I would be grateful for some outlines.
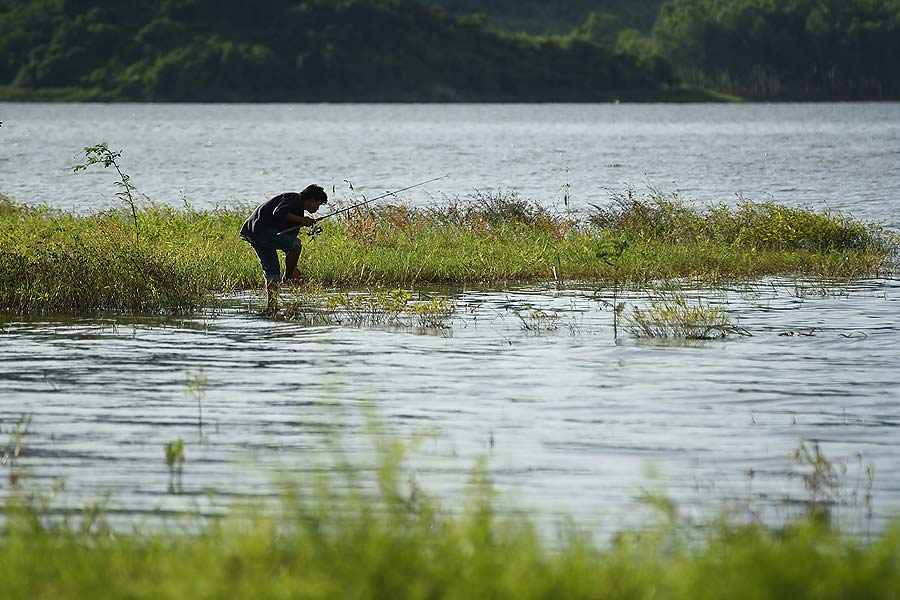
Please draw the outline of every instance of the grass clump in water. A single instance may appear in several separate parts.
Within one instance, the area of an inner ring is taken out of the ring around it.
[[[639,338],[662,339],[682,339],[707,340],[723,338],[729,335],[750,335],[746,330],[732,322],[724,308],[701,301],[691,302],[682,294],[673,293],[651,301],[648,308],[633,307],[631,314],[626,314],[626,330],[632,335]]]
[[[660,598],[695,600],[699,598],[778,599],[895,598],[900,585],[900,526],[894,523],[869,542],[841,532],[820,511],[775,528],[723,518],[700,526],[680,520],[670,502],[659,502],[664,518],[655,526],[621,532],[602,546],[571,524],[559,529],[555,543],[549,544],[530,516],[504,511],[483,470],[476,470],[468,500],[452,512],[444,509],[410,479],[402,465],[404,446],[385,442],[377,468],[377,486],[364,486],[351,466],[325,476],[314,486],[288,488],[279,511],[240,510],[192,535],[179,528],[127,533],[115,531],[93,510],[79,519],[46,513],[22,495],[14,495],[5,505],[0,534],[0,598],[284,598],[487,598],[525,600],[533,598]]]
[[[318,286],[308,285],[291,290],[291,294],[283,304],[282,317],[312,325],[333,325],[372,326],[381,325],[405,327],[416,327],[422,329],[447,329],[455,311],[455,303],[446,296],[426,296],[404,289],[378,289],[362,292],[328,291]]]
[[[394,204],[349,212],[324,222],[325,232],[315,239],[305,237],[300,267],[315,284],[346,287],[406,287],[437,284],[464,285],[509,282],[584,280],[625,285],[645,285],[659,280],[686,278],[708,282],[775,275],[801,276],[845,280],[888,273],[896,268],[897,238],[892,233],[843,215],[746,202],[735,207],[691,208],[675,197],[653,192],[644,197],[628,191],[583,220],[557,214],[513,194],[480,194],[423,209]],[[83,215],[25,206],[0,198],[0,310],[7,312],[176,312],[196,309],[209,301],[209,294],[264,286],[256,254],[236,233],[252,207],[204,210],[149,204],[130,210],[113,210]],[[602,259],[609,247],[621,249],[614,262]]]

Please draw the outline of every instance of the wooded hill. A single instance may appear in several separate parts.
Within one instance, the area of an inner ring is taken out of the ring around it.
[[[140,100],[375,100],[602,100],[625,96],[659,95],[661,87],[674,81],[664,61],[643,60],[602,46],[583,36],[540,37],[497,31],[477,19],[457,18],[436,7],[414,0],[258,0],[252,4],[239,0],[80,0],[0,0],[0,83],[7,91],[70,88],[96,91],[101,96]]]
[[[258,0],[252,4],[238,0],[0,0],[0,99],[34,98],[220,101],[538,101],[666,100],[708,97],[687,90],[704,89],[756,100],[900,99],[900,0],[329,0]]]
[[[671,61],[681,78],[687,83],[752,98],[813,100],[822,99],[900,99],[900,0],[666,0],[662,5],[653,34],[656,51]]]

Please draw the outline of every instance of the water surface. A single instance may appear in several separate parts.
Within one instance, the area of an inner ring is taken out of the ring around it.
[[[854,460],[857,452],[876,467],[876,516],[881,519],[900,508],[900,438],[899,282],[877,279],[838,289],[771,280],[720,292],[694,292],[723,307],[754,336],[717,341],[672,343],[639,340],[624,332],[614,340],[610,313],[598,299],[609,299],[609,291],[540,287],[501,291],[457,291],[458,310],[448,330],[427,332],[411,328],[316,327],[261,318],[251,306],[260,300],[252,295],[227,299],[222,309],[181,322],[104,320],[48,322],[9,320],[0,335],[0,419],[6,432],[24,412],[34,418],[21,462],[39,479],[65,478],[68,502],[88,501],[106,490],[113,493],[111,505],[129,513],[182,508],[209,493],[217,499],[274,494],[274,470],[296,475],[313,471],[332,450],[325,435],[337,432],[351,460],[365,466],[373,461],[365,415],[376,414],[389,434],[408,440],[424,432],[431,433],[410,461],[418,481],[453,505],[463,497],[466,482],[478,458],[487,458],[490,472],[507,497],[552,519],[569,513],[588,526],[615,527],[632,514],[636,495],[661,486],[684,506],[718,507],[767,493],[758,505],[779,508],[787,496],[803,497],[799,480],[788,478],[789,454],[803,439],[820,442],[830,458]],[[162,447],[181,437],[187,442],[184,495],[171,494]],[[206,379],[200,430],[197,400],[187,385],[201,370]],[[645,305],[646,295],[631,292],[628,306]],[[528,319],[536,308],[550,316],[536,322]],[[849,477],[846,494],[857,488],[856,477]],[[533,327],[528,331],[516,311]]]
[[[79,161],[82,147],[101,142],[125,151],[122,163],[137,188],[155,201],[181,204],[181,193],[198,208],[261,201],[283,191],[301,189],[313,180],[336,191],[338,197],[353,198],[345,179],[352,182],[357,193],[375,195],[448,173],[448,179],[403,195],[416,204],[469,193],[475,188],[515,190],[546,205],[582,209],[608,200],[609,191],[648,185],[680,191],[702,203],[731,202],[741,193],[752,199],[850,211],[860,217],[897,226],[897,199],[900,194],[900,103],[839,104],[643,105],[580,104],[576,105],[411,105],[358,104],[340,105],[32,104],[0,103],[0,191],[20,202],[43,203],[66,209],[87,210],[114,204],[112,173],[71,173],[69,167]]]
[[[456,507],[476,460],[484,457],[500,491],[551,520],[565,514],[607,531],[634,519],[634,497],[660,485],[685,508],[750,499],[777,512],[787,496],[803,496],[799,479],[789,477],[789,454],[804,439],[819,442],[831,458],[874,462],[876,520],[900,511],[899,282],[882,278],[841,287],[771,279],[698,295],[720,304],[754,336],[702,343],[662,343],[612,335],[609,290],[542,287],[450,291],[459,309],[448,330],[308,325],[260,318],[257,293],[231,297],[190,319],[23,319],[3,316],[0,334],[0,444],[10,448],[21,415],[33,416],[16,466],[33,486],[64,480],[65,493],[56,501],[78,506],[110,493],[109,508],[131,517],[194,506],[217,511],[235,496],[267,497],[275,491],[273,469],[301,478],[335,450],[325,440],[336,431],[351,460],[368,465],[373,459],[365,414],[377,414],[389,434],[405,439],[430,431],[411,462],[417,480]],[[480,189],[515,190],[552,208],[584,210],[629,186],[653,185],[683,192],[698,203],[733,202],[737,194],[823,209],[838,209],[896,228],[900,190],[900,104],[648,105],[93,105],[1,103],[0,191],[21,202],[86,212],[116,204],[111,172],[70,173],[83,146],[103,141],[124,150],[123,166],[139,189],[154,201],[207,207],[257,201],[317,180],[348,200],[357,192],[372,195],[447,173],[449,178],[403,195],[418,205]],[[163,448],[180,437],[187,441],[183,493],[172,493]],[[524,328],[517,311],[526,317],[536,308],[551,316],[535,332]],[[201,373],[207,380],[200,404],[187,385]],[[628,306],[646,304],[645,294],[630,292]],[[848,475],[846,494],[859,487]]]

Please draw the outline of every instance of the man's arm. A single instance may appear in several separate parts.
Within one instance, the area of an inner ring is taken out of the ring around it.
[[[286,216],[287,220],[291,221],[292,223],[296,223],[302,226],[311,226],[316,223],[316,219],[310,217],[298,215],[293,213],[288,213]]]

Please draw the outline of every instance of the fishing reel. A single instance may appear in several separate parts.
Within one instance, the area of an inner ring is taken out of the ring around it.
[[[316,224],[311,226],[307,234],[313,240],[324,231],[321,225]]]

